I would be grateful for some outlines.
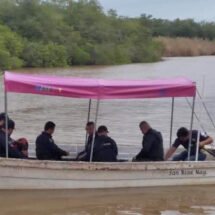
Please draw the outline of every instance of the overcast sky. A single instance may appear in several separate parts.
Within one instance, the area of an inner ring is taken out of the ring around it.
[[[138,17],[142,14],[149,14],[156,18],[174,19],[179,18],[184,19],[188,18],[192,18],[198,21],[206,20],[207,21],[215,21],[215,0],[99,0],[105,11],[111,9],[115,9],[118,13],[118,15],[134,17]]]

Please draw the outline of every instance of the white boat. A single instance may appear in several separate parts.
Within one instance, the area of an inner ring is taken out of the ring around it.
[[[191,185],[204,185],[215,184],[215,161],[195,162],[164,162],[134,163],[130,162],[116,163],[97,163],[58,161],[19,160],[15,159],[6,159],[2,158],[0,161],[0,189],[81,189],[104,188],[122,188],[141,187],[164,186]]]
[[[55,161],[24,160],[5,158],[0,158],[0,189],[81,189],[104,188],[120,188],[139,187],[162,186],[193,185],[202,185],[215,184],[215,161],[206,161],[202,162],[198,161],[174,162],[123,162],[103,163],[87,162]],[[5,85],[5,110],[7,114],[7,92],[20,93],[28,93],[35,94],[81,98],[95,99],[98,100],[95,121],[96,123],[98,112],[100,99],[119,99],[171,97],[174,108],[174,98],[179,97],[193,97],[193,106],[191,120],[191,129],[192,129],[196,88],[195,83],[186,79],[163,80],[147,81],[108,81],[91,79],[69,78],[50,77],[38,75],[17,74],[6,72],[4,77]],[[173,123],[173,110],[171,116],[171,128]]]

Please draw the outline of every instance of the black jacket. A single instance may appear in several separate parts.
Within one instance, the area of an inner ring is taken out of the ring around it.
[[[95,141],[93,155],[93,161],[100,162],[112,162],[117,161],[118,149],[115,141],[111,138],[107,136],[97,136],[96,140]]]
[[[136,157],[136,161],[163,161],[164,154],[163,145],[163,141],[161,133],[153,129],[151,129],[144,135],[142,143],[142,150],[138,153]]]
[[[93,135],[89,135],[87,139],[86,146],[85,144],[85,149],[83,151],[79,152],[76,158],[76,160],[81,161],[89,161],[90,159],[90,155],[91,147],[93,139]],[[96,134],[96,136],[95,139],[97,136]]]
[[[192,130],[191,148],[191,155],[195,155],[196,154],[196,150],[198,139],[198,130]],[[178,148],[181,144],[187,151],[189,147],[189,138],[188,140],[184,142],[183,142],[179,140],[181,139],[177,138],[174,143],[173,146],[173,147]],[[200,132],[199,141],[204,141],[210,137],[204,132]],[[201,148],[198,149],[201,150]]]
[[[11,158],[25,158],[25,157],[22,153],[12,146],[12,143],[15,141],[10,137],[8,137],[8,156]],[[6,157],[6,144],[5,146],[6,140],[6,136],[4,131],[0,130],[0,157]]]
[[[36,155],[39,160],[61,160],[61,157],[67,155],[67,152],[59,148],[54,142],[51,135],[50,136],[47,132],[43,132],[37,137],[36,142]]]

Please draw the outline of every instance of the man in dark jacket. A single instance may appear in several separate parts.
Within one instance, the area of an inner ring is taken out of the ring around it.
[[[14,146],[14,142],[15,142],[11,137],[12,134],[14,129],[15,129],[15,122],[12,120],[8,119],[8,125],[6,130],[6,128],[5,121],[3,124],[0,130],[0,156],[2,157],[6,157],[6,134],[8,134],[8,157],[13,158],[25,158],[26,156],[15,147]]]
[[[36,142],[36,155],[39,160],[61,160],[62,155],[63,156],[67,156],[69,153],[61,149],[55,144],[53,139],[52,138],[52,134],[53,134],[55,129],[55,125],[54,123],[49,121],[45,124],[44,131],[37,137]]]
[[[151,128],[151,127],[148,122],[144,121],[142,121],[139,125],[140,129],[143,134],[142,149],[133,159],[133,161],[162,161],[164,160],[163,155],[164,157],[163,142],[163,141],[161,133]]]
[[[113,162],[117,161],[118,149],[116,143],[113,139],[108,136],[108,130],[106,126],[100,126],[97,131],[97,137],[95,141],[93,153],[93,161],[98,162]]]
[[[184,127],[182,127],[178,129],[177,133],[177,137],[174,143],[167,152],[165,156],[165,160],[168,160],[175,152],[177,148],[181,145],[186,149],[180,153],[179,154],[174,156],[172,160],[175,161],[184,161],[188,160],[189,140],[191,134],[191,141],[190,156],[190,160],[193,161],[195,160],[196,156],[197,142],[199,141],[199,149],[198,160],[200,161],[204,161],[206,158],[206,154],[203,153],[201,149],[205,147],[204,146],[212,143],[213,141],[212,137],[208,136],[205,132],[200,132],[198,137],[198,130],[194,130],[190,131],[186,128]]]
[[[76,160],[81,161],[89,161],[90,159],[91,144],[92,145],[94,131],[95,127],[95,123],[91,121],[86,124],[86,128],[85,129],[87,133],[87,139],[85,145],[85,149],[82,151],[78,153]],[[97,137],[97,133],[96,135],[95,139]]]

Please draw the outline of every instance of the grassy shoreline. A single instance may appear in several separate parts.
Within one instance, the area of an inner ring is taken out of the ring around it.
[[[188,38],[178,37],[174,38],[166,37],[156,37],[155,40],[162,43],[164,48],[163,57],[176,57],[195,56],[204,56],[215,55],[215,41],[206,40],[197,38]]]

